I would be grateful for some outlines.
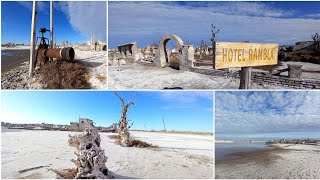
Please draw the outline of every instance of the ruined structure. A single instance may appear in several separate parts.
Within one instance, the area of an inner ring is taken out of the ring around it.
[[[158,67],[166,67],[169,63],[169,57],[166,46],[169,40],[173,40],[176,42],[178,51],[178,55],[176,56],[179,60],[180,64],[180,70],[188,70],[190,66],[191,67],[193,66],[194,56],[194,49],[192,45],[184,45],[183,41],[182,40],[179,36],[173,34],[169,34],[165,36],[164,36],[160,42],[159,47],[159,56],[156,56],[156,60],[155,58],[157,68]]]
[[[125,100],[115,92],[114,92],[117,97],[118,97],[122,104],[122,108],[121,115],[118,125],[118,128],[117,128],[120,138],[120,145],[126,147],[130,146],[131,144],[130,138],[130,134],[128,130],[132,125],[133,123],[128,127],[127,115],[128,107],[129,109],[130,105],[134,105],[134,103],[131,99],[127,104],[123,101]]]
[[[87,127],[93,127],[93,121],[87,118],[79,118],[79,122],[70,122],[70,130],[73,131],[82,131]]]
[[[74,153],[77,155],[77,159],[70,160],[76,165],[75,171],[68,169],[62,171],[56,170],[52,170],[61,178],[66,178],[71,179],[69,178],[82,179],[108,179],[112,178],[105,164],[106,164],[107,160],[107,156],[105,156],[104,151],[100,146],[101,140],[97,130],[90,127],[86,127],[82,134],[77,134],[73,136],[69,135],[69,141],[68,139],[69,146],[77,148],[77,152]]]
[[[130,58],[134,60],[135,61],[139,58],[137,57],[136,56],[138,52],[138,50],[136,42],[131,42],[133,43],[129,43],[123,44],[118,46],[118,50],[121,54],[123,59],[124,58]]]

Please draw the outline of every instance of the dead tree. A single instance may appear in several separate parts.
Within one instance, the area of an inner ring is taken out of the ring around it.
[[[320,41],[319,34],[317,33],[314,34],[316,35],[312,35],[312,38],[314,42],[316,52],[317,51],[319,51],[320,49]]]
[[[203,54],[204,42],[205,41],[201,40],[200,51],[200,59],[198,60],[201,60],[203,55],[202,52]]]
[[[113,93],[118,97],[122,104],[122,108],[121,115],[118,125],[118,131],[120,138],[120,145],[126,147],[130,146],[131,145],[130,138],[130,134],[128,130],[133,124],[133,123],[128,127],[127,115],[128,109],[131,105],[134,105],[134,103],[131,99],[128,103],[125,103],[124,99],[115,92]]]
[[[211,39],[212,43],[212,47],[213,59],[213,65],[215,65],[215,50],[216,46],[215,48],[216,43],[216,39],[214,38],[216,38],[216,34],[220,31],[220,29],[216,30],[216,28],[212,23],[212,30],[211,28],[212,35]]]

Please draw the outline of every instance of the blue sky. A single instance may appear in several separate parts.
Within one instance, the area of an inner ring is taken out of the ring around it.
[[[217,41],[236,42],[247,41],[265,43],[270,42],[282,44],[293,44],[299,41],[312,40],[310,35],[320,31],[320,2],[227,2],[213,2],[209,1],[207,2],[109,2],[109,47],[113,48],[120,44],[128,42],[136,41],[139,47],[145,47],[167,34],[175,34],[181,37],[184,42],[189,42],[199,47],[202,39],[207,44],[211,44],[211,23],[215,24],[221,30],[217,36]]]
[[[289,134],[292,136],[303,137],[307,134],[320,138],[320,92],[314,91],[268,91],[234,91],[230,92],[216,92],[216,116],[215,123],[217,136],[232,137],[240,136],[249,137],[257,137],[261,136],[270,137],[282,137]]]
[[[14,122],[18,123],[33,122],[39,123],[43,122],[61,124],[69,124],[69,122],[78,120],[79,115],[93,120],[97,125],[108,126],[119,121],[121,109],[121,104],[118,98],[110,91],[17,91],[2,91],[1,102],[1,120],[5,122]],[[128,120],[134,121],[133,129],[144,129],[144,123],[148,130],[154,129],[159,130],[163,129],[162,116],[163,114],[166,124],[167,130],[177,130],[198,131],[213,132],[213,92],[165,91],[135,92],[119,92],[120,95],[125,97],[125,100],[128,101],[134,96],[135,105],[129,108]]]
[[[106,2],[93,2],[62,1],[58,2],[54,1],[54,22],[55,40],[59,43],[66,40],[72,43],[83,43],[91,39],[91,33],[94,33],[97,40],[106,41]],[[2,44],[10,42],[30,44],[32,9],[32,1],[23,1],[15,2],[1,1],[1,42]],[[41,27],[50,28],[50,6],[49,1],[38,1],[37,33]],[[45,36],[49,38],[50,34],[48,31]],[[41,37],[41,32],[36,35]]]

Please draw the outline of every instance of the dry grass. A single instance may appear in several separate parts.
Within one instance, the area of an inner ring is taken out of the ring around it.
[[[50,62],[45,65],[45,66],[41,68],[40,73],[41,77],[41,83],[43,84],[43,88],[46,89],[90,89],[91,87],[87,80],[86,79],[87,69],[85,66],[78,63],[62,62],[64,63]]]
[[[145,148],[158,148],[158,146],[153,145],[149,143],[139,140],[133,139],[131,139],[131,146],[129,147]],[[115,140],[115,144],[120,145],[120,142],[121,140],[119,135],[110,135],[108,136],[110,139],[114,139]]]
[[[131,142],[131,147],[146,148],[158,148],[158,146],[153,145],[149,143],[139,140],[133,139]]]
[[[96,78],[101,82],[103,82],[107,79],[106,76],[102,75],[100,75]]]

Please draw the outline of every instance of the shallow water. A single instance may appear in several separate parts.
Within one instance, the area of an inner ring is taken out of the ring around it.
[[[228,154],[239,152],[243,152],[268,149],[272,148],[268,146],[264,143],[266,142],[249,143],[245,143],[235,142],[236,143],[231,143],[215,144],[215,159],[217,160],[221,160],[229,158]]]

